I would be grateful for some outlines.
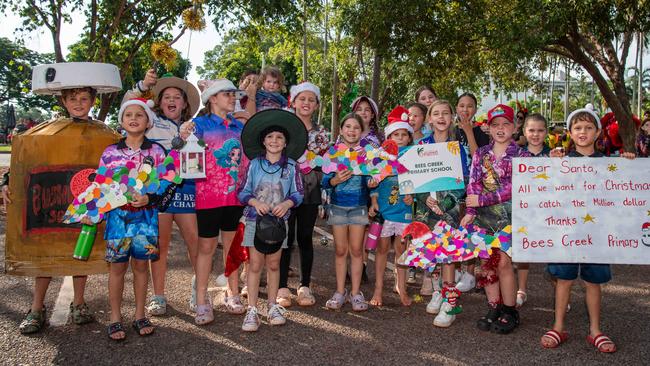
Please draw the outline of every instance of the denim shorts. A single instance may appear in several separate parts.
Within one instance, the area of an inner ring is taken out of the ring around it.
[[[559,279],[566,280],[573,280],[577,279],[579,274],[581,279],[587,282],[595,284],[601,284],[610,281],[612,277],[610,265],[608,264],[595,264],[573,263],[559,263],[557,264],[548,264],[547,269],[548,273]]]
[[[362,225],[364,226],[368,224],[368,208],[365,206],[359,206],[347,207],[330,204],[328,207],[328,225]]]

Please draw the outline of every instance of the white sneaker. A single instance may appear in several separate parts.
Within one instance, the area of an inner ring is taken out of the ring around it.
[[[460,280],[457,281],[456,288],[463,293],[472,290],[476,285],[476,280],[475,276],[467,272],[463,272],[461,276],[460,275]]]
[[[455,276],[454,280],[457,284],[459,282],[461,278],[464,271],[459,270],[455,270]]]
[[[267,320],[270,325],[283,325],[286,323],[286,319],[283,315],[286,313],[286,309],[280,305],[276,304],[272,304],[269,310],[268,309]]]
[[[425,296],[429,296],[433,294],[434,292],[432,277],[430,277],[425,274],[423,278],[422,286],[420,290],[420,295]]]
[[[434,326],[445,328],[450,327],[456,318],[456,314],[448,314],[453,308],[448,302],[444,302],[441,306],[438,313],[433,322]]]
[[[432,296],[432,298],[429,303],[428,303],[426,308],[426,312],[430,314],[438,314],[440,310],[443,301],[443,297],[439,291],[435,291]]]
[[[254,332],[258,330],[260,323],[260,321],[257,308],[253,306],[249,306],[245,317],[242,326],[242,331],[250,332]]]

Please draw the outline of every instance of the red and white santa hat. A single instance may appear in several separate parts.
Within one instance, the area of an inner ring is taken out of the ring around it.
[[[121,126],[122,120],[122,116],[126,108],[131,105],[137,105],[143,108],[146,113],[148,117],[148,123],[147,128],[151,128],[153,126],[153,122],[155,117],[155,115],[152,109],[155,105],[154,101],[141,98],[133,98],[124,102],[120,107],[118,115],[118,121]]]
[[[408,110],[402,106],[398,105],[389,113],[387,117],[388,121],[388,125],[384,128],[384,133],[387,138],[391,134],[397,130],[402,129],[406,129],[409,133],[413,134],[413,129],[409,122],[409,117]]]

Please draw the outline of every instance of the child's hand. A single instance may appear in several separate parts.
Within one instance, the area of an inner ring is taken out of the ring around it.
[[[409,194],[404,196],[403,201],[406,205],[410,205],[409,206],[413,204],[413,196]]]
[[[466,214],[461,220],[460,222],[460,226],[465,227],[472,223],[475,217],[475,216],[470,214]]]
[[[561,158],[565,156],[564,148],[560,147],[556,147],[556,148],[550,151],[549,156],[552,157],[559,157]]]
[[[437,200],[430,196],[428,196],[425,203],[432,211],[438,215],[442,215],[444,213],[443,212],[438,205]]]
[[[239,88],[246,91],[247,96],[250,98],[255,98],[257,90],[257,76],[255,75],[250,75],[244,79],[240,85]]]
[[[372,178],[367,183],[368,188],[373,188],[377,187],[379,183],[376,179]]]
[[[465,121],[461,118],[458,123],[458,125],[467,135],[467,133],[472,131],[473,127],[472,122],[471,120],[467,120]]]
[[[184,140],[186,140],[193,131],[194,131],[195,125],[193,121],[188,121],[186,122],[185,122],[180,126],[179,131],[180,137]]]
[[[90,225],[90,226],[94,225],[94,224],[89,217],[86,216],[82,218],[80,222],[85,225]]]
[[[379,209],[377,202],[374,199],[369,209],[369,216],[371,217],[375,217]]]
[[[621,157],[632,160],[635,159],[636,155],[635,153],[631,152],[622,152],[620,155]]]
[[[270,210],[270,206],[265,203],[259,201],[255,199],[251,199],[248,204],[252,206],[256,209],[256,213],[259,215],[266,215]]]
[[[284,217],[288,210],[292,207],[293,207],[293,202],[289,200],[287,200],[275,206],[272,211],[272,214],[276,216],[277,217]]]
[[[340,171],[337,171],[337,172],[334,178],[332,178],[331,183],[334,183],[331,185],[337,185],[342,183],[348,180],[352,177],[352,172],[349,170],[344,170]]]
[[[479,196],[475,194],[469,194],[471,195],[467,195],[465,202],[467,207],[479,207]]]
[[[5,210],[7,205],[7,204],[12,202],[10,198],[11,193],[8,185],[3,185],[1,191],[2,196],[5,207]]]
[[[143,81],[143,84],[146,89],[149,90],[155,86],[157,82],[157,75],[154,69],[149,69],[147,72]]]
[[[149,203],[149,199],[148,195],[142,195],[134,191],[133,196],[133,200],[131,203],[132,206],[136,208],[145,206]]]

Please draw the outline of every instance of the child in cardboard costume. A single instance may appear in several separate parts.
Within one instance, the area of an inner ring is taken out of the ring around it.
[[[74,300],[70,307],[73,323],[84,324],[93,320],[92,314],[85,303],[83,297],[87,275],[108,272],[101,245],[96,245],[88,261],[73,260],[72,254],[80,229],[62,223],[61,219],[73,197],[70,187],[70,181],[75,174],[85,168],[94,168],[105,146],[117,142],[121,137],[101,121],[93,120],[88,114],[95,101],[96,94],[119,91],[121,87],[119,71],[114,65],[93,63],[63,63],[47,65],[40,65],[34,68],[32,82],[33,91],[37,94],[58,95],[69,116],[64,118],[58,118],[35,127],[16,138],[13,143],[10,169],[11,177],[8,188],[3,188],[3,196],[8,197],[5,266],[7,274],[36,277],[33,302],[29,311],[20,326],[21,333],[26,334],[38,332],[44,327],[46,318],[44,298],[52,276],[73,276]]]

